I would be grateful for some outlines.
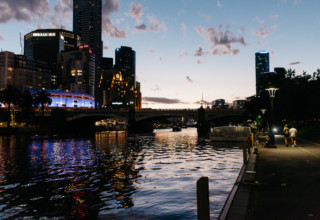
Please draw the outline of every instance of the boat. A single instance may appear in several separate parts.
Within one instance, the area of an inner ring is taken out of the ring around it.
[[[211,130],[209,136],[212,141],[246,141],[250,138],[251,134],[251,129],[250,127],[240,126],[223,126],[219,127],[215,127],[211,128]]]

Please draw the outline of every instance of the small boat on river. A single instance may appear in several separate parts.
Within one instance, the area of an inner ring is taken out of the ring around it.
[[[240,126],[223,126],[219,127],[215,127],[211,128],[211,130],[209,136],[212,141],[247,141],[248,139],[251,135],[251,129],[250,127]]]

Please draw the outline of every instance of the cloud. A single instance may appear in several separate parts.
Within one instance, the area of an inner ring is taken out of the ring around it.
[[[154,88],[153,87],[152,91],[159,91],[160,89],[158,85],[156,84]]]
[[[143,31],[153,32],[157,32],[162,31],[160,30],[166,31],[166,26],[165,24],[160,22],[154,15],[150,16],[147,16],[148,22],[148,23],[150,26],[151,27],[147,27],[146,24],[143,24],[139,26],[136,26],[136,29]]]
[[[188,51],[184,51],[183,53],[179,55],[180,57],[187,56],[189,55]]]
[[[166,26],[165,24],[160,22],[154,15],[149,16],[145,17],[147,18],[147,22],[141,19],[144,13],[143,12],[143,8],[141,4],[137,3],[131,3],[131,5],[129,13],[126,13],[126,14],[134,19],[136,23],[135,25],[135,29],[139,31],[152,32],[157,32],[162,31],[160,30],[166,31]]]
[[[271,14],[270,19],[274,20],[278,18],[280,16],[277,14],[273,14],[275,15],[272,15]]]
[[[50,11],[50,5],[49,0],[40,0],[42,1],[36,0],[1,0],[0,3],[0,23],[5,23],[11,21],[17,21],[19,22],[28,21],[45,18]]]
[[[176,99],[171,99],[163,97],[143,97],[143,100],[150,102],[156,103],[167,104],[174,104],[185,103],[181,101],[182,100]]]
[[[198,33],[201,36],[206,40],[212,43],[210,49],[212,54],[215,55],[223,55],[227,54],[236,55],[240,53],[240,49],[233,49],[232,44],[238,43],[244,45],[245,47],[246,43],[243,36],[239,36],[241,37],[236,37],[233,32],[229,31],[227,26],[227,30],[224,32],[220,29],[222,29],[222,25],[221,25],[216,29],[212,27],[206,30],[202,27],[196,27],[195,29]]]
[[[297,62],[292,62],[287,65],[298,65],[302,63],[299,61],[295,61]]]
[[[207,62],[205,61],[197,60],[197,64],[205,64]]]
[[[202,47],[200,47],[195,51],[194,56],[202,56],[206,53],[204,53]]]
[[[293,0],[293,4],[296,5],[302,2],[300,1],[302,0]],[[280,1],[286,3],[288,1],[286,0],[282,0]]]
[[[300,3],[302,1],[300,0],[294,0],[294,5],[296,5]]]
[[[140,23],[141,22],[140,18],[142,17],[143,13],[143,9],[141,4],[137,3],[131,3],[131,6],[130,11],[128,15],[132,17],[137,23]]]
[[[188,76],[186,76],[187,81],[191,83],[195,82]]]
[[[217,5],[218,7],[222,7],[220,0],[217,0]]]
[[[103,16],[102,28],[102,32],[104,35],[108,35],[113,38],[120,38],[127,39],[126,31],[120,30],[112,24],[112,21],[110,17],[106,16],[104,18]]]
[[[212,20],[212,16],[205,14],[201,14],[201,16],[205,18],[207,21],[211,21]]]
[[[266,25],[264,21],[259,21],[260,25],[260,26],[259,30],[256,30],[253,34],[257,36],[263,37],[264,38],[273,33],[273,32],[277,27],[277,25],[276,24],[271,27],[273,28],[266,30],[265,27]]]
[[[124,30],[120,30],[112,24],[111,14],[115,12],[119,11],[120,0],[103,0],[102,3],[102,32],[104,35],[108,35],[112,37],[113,38],[121,38],[126,39],[127,37],[126,33]]]
[[[181,23],[181,29],[185,37],[187,28],[186,25],[184,23]]]

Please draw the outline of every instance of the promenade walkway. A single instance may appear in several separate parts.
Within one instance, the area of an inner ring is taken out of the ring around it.
[[[235,197],[226,219],[242,219],[257,220],[270,219],[274,220],[297,219],[320,219],[320,144],[298,139],[296,147],[285,147],[283,137],[279,135],[276,138],[276,148],[266,148],[261,145],[259,147],[259,154],[256,155],[254,168],[256,172],[254,184],[243,184],[243,180]]]

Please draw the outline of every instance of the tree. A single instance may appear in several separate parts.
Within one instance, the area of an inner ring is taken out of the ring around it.
[[[16,87],[15,87],[11,85],[7,85],[7,87],[3,90],[1,92],[0,99],[1,97],[1,102],[3,102],[8,105],[8,116],[7,121],[8,119],[8,125],[6,126],[10,127],[11,119],[11,104],[16,104],[18,101],[21,95],[20,89],[19,91]]]
[[[35,98],[33,94],[28,90],[24,90],[22,93],[22,95],[20,101],[20,106],[22,110],[23,118],[24,118],[27,126],[30,120],[31,114],[31,110],[32,112],[34,105],[35,107]]]
[[[50,97],[50,93],[44,90],[40,90],[42,91],[37,92],[35,96],[35,101],[36,105],[40,105],[39,104],[41,105],[42,118],[44,115],[44,109],[46,104],[50,104],[49,105],[52,103],[52,99]]]

